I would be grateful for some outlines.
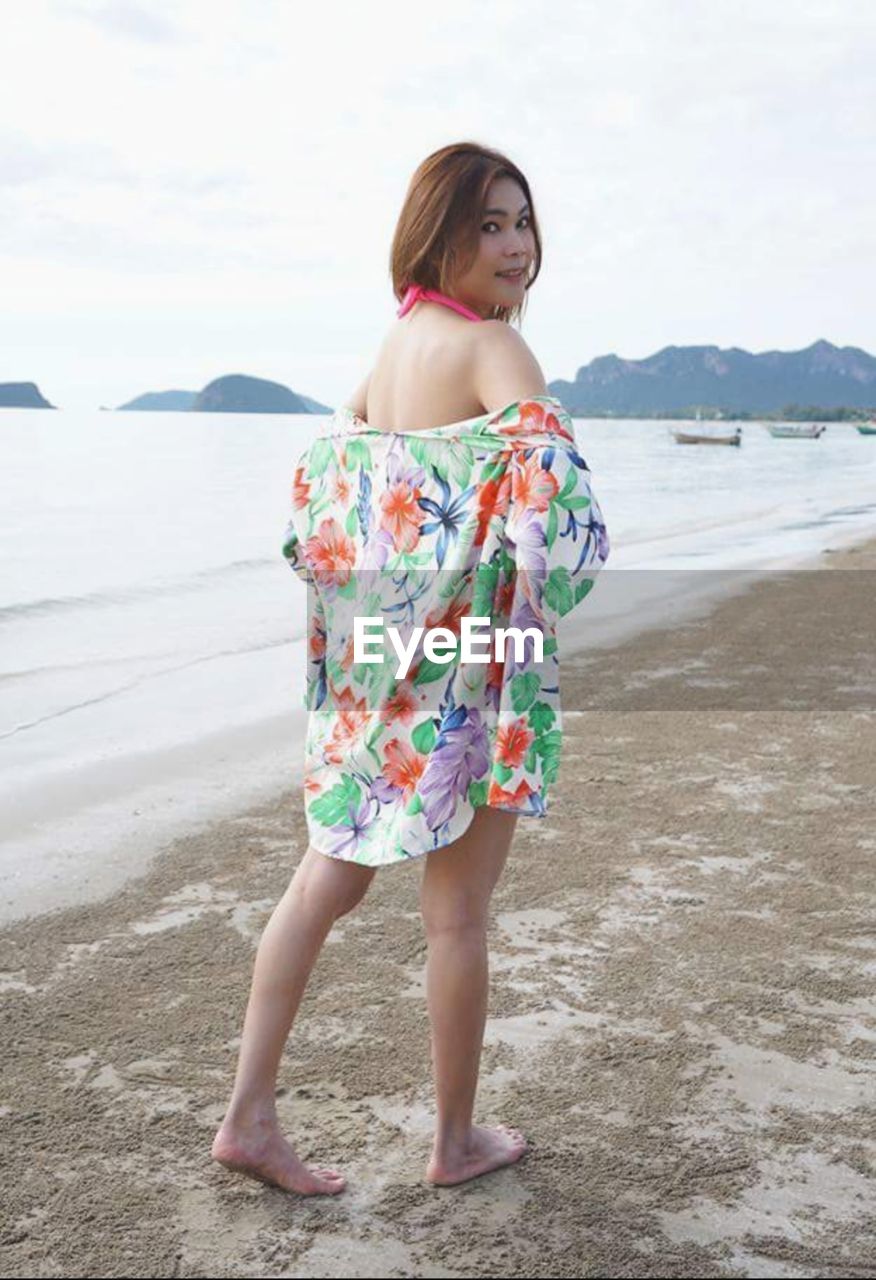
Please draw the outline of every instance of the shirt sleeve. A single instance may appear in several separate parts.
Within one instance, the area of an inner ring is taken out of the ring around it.
[[[282,554],[293,571],[308,585],[313,582],[313,575],[304,557],[303,548],[298,530],[294,522],[294,518],[290,518],[284,533],[282,548]]]
[[[604,518],[591,483],[591,473],[575,442],[555,435],[545,444],[515,452],[511,465],[511,494],[507,529],[517,570],[525,572],[531,596],[546,616],[564,617],[585,598],[609,555],[610,546]],[[561,419],[566,430],[574,436],[574,423],[567,415]]]

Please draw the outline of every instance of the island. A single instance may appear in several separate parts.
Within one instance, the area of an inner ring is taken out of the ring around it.
[[[56,407],[48,402],[42,395],[34,382],[14,382],[10,383],[0,383],[0,407],[55,409]]]

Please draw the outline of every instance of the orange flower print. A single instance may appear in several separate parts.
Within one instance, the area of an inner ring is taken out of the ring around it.
[[[559,491],[559,486],[553,473],[540,467],[535,455],[524,461],[520,461],[514,471],[512,481],[513,501],[522,508],[543,512],[547,510],[550,502]]]
[[[348,502],[351,489],[349,481],[346,474],[343,470],[338,469],[335,474],[332,488],[332,492],[334,500],[346,506]]]
[[[304,550],[305,559],[312,567],[318,581],[327,579],[339,586],[345,585],[349,580],[351,571],[355,564],[356,556],[356,545],[353,539],[347,535],[342,525],[335,518],[325,518],[320,524],[316,533],[307,540]]]
[[[305,481],[303,477],[304,469],[303,465],[299,465],[296,469],[293,482],[292,493],[292,498],[294,509],[300,509],[306,506],[309,500],[311,486],[309,482]]]
[[[443,627],[451,631],[458,639],[461,635],[461,622],[463,617],[469,616],[471,609],[471,598],[449,602],[438,614],[427,614],[426,628]]]
[[[386,491],[381,497],[380,503],[383,515],[379,526],[392,536],[394,549],[403,552],[412,552],[416,548],[420,534],[420,528],[427,515],[418,504],[419,490],[402,481],[388,487]]]
[[[507,473],[503,472],[501,481],[494,479],[485,482],[481,487],[478,494],[478,510],[477,515],[478,525],[474,542],[474,546],[482,546],[485,540],[491,517],[505,515],[508,509],[509,487],[506,481]]]
[[[534,732],[528,728],[526,718],[520,718],[512,722],[498,725],[496,737],[496,753],[501,763],[509,767],[516,768],[522,763],[527,751],[535,736]]]
[[[497,614],[503,617],[510,618],[515,596],[517,571],[513,570],[504,576],[494,596],[495,606]]]
[[[499,700],[498,695],[500,694],[504,680],[504,669],[505,665],[504,661],[492,658],[487,665],[486,684],[486,688],[488,692],[492,692],[495,696],[495,701],[497,706]]]
[[[349,751],[368,719],[367,695],[358,700],[351,689],[346,687],[339,691],[332,687],[335,715],[334,726],[330,737],[324,748],[324,756],[326,761],[336,764],[343,764]]]
[[[408,680],[398,681],[393,691],[382,703],[380,709],[380,719],[385,722],[397,720],[404,724],[410,722],[417,707],[417,699]]]
[[[533,793],[533,789],[522,779],[515,791],[511,792],[501,787],[495,780],[491,778],[487,799],[488,804],[497,807],[504,806],[510,808],[524,808],[529,796]]]
[[[325,655],[326,649],[326,637],[325,630],[317,624],[312,629],[308,638],[308,646],[309,656],[311,661],[318,661]]]
[[[389,784],[402,790],[405,801],[409,800],[414,793],[425,768],[427,758],[395,737],[384,747],[382,773]]]

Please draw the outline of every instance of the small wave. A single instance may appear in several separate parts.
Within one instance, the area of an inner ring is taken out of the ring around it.
[[[32,601],[14,602],[0,606],[0,624],[18,621],[26,617],[51,615],[78,609],[113,608],[126,603],[135,603],[144,599],[159,599],[164,596],[175,597],[184,593],[208,590],[225,580],[282,562],[280,553],[275,557],[249,558],[230,562],[172,578],[164,578],[143,583],[131,588],[120,588],[67,596],[47,597]]]

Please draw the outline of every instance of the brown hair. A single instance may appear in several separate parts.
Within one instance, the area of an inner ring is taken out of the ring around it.
[[[528,182],[517,166],[502,153],[470,141],[447,145],[426,157],[412,176],[391,245],[390,264],[393,292],[400,303],[411,283],[448,294],[455,278],[472,266],[479,248],[480,216],[490,183],[498,177],[510,177],[520,184],[530,205],[530,224],[535,238],[535,253],[526,286],[527,291],[539,274],[542,255],[541,239]],[[509,321],[522,317],[525,299],[512,307],[494,306],[493,318]]]

